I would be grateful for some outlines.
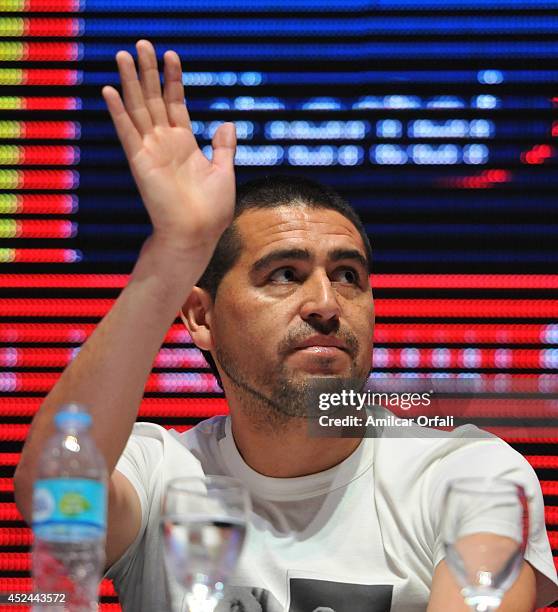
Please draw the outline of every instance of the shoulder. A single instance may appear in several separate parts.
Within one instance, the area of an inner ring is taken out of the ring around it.
[[[514,480],[523,485],[528,495],[533,495],[540,491],[540,485],[535,472],[524,456],[514,449],[507,443],[496,436],[490,434],[482,438],[461,438],[459,444],[449,445],[446,452],[441,456],[435,468],[438,483],[442,484],[449,478],[470,477],[503,478]]]
[[[215,454],[215,446],[224,434],[226,417],[218,416],[203,421],[185,432],[179,432],[151,422],[136,422],[123,452],[116,467],[127,475],[131,464],[137,471],[145,474],[154,472],[159,468],[163,469],[170,475],[180,476],[188,472],[188,467],[198,473],[199,461]]]
[[[171,430],[170,433],[181,446],[186,449],[211,472],[219,468],[215,464],[219,457],[219,442],[225,435],[225,430],[226,416],[216,416],[202,421],[192,428],[182,433]]]
[[[474,449],[478,444],[501,445],[509,446],[495,436],[471,424],[462,425],[450,431],[446,431],[422,426],[411,420],[399,419],[384,409],[380,414],[382,418],[388,419],[388,424],[377,430],[374,434],[377,458],[381,460],[389,458],[390,461],[403,462],[408,462],[420,457],[427,460],[429,464],[464,449]]]
[[[185,442],[189,442],[192,438],[208,438],[220,440],[219,439],[225,436],[225,425],[227,417],[224,415],[219,415],[204,420],[200,422],[193,428],[179,435],[179,437],[184,439]]]
[[[185,437],[194,430],[182,433],[176,431],[151,422],[136,422],[133,427],[130,437],[116,467],[120,471],[136,484],[138,480],[143,481],[144,486],[151,482],[153,476],[157,475],[156,480],[167,479],[187,475],[198,475],[200,471],[199,463],[192,448],[192,437]]]
[[[379,478],[388,478],[395,487],[398,481],[403,488],[427,485],[433,494],[444,488],[449,479],[463,477],[517,477],[530,493],[541,489],[535,472],[523,456],[508,444],[496,436],[480,429],[473,425],[467,424],[448,432],[416,426],[384,428],[382,434],[375,442],[375,455],[376,473]],[[397,474],[396,483],[392,477]]]
[[[180,441],[188,432],[181,433],[171,428],[168,429],[156,423],[143,421],[134,423],[130,436],[129,441],[135,442],[140,444],[159,449],[163,451],[166,444],[172,443],[174,441]],[[195,426],[191,431],[199,426]]]
[[[147,448],[154,452],[158,452],[162,455],[174,452],[188,452],[205,440],[216,438],[226,417],[219,416],[202,421],[187,431],[179,432],[171,428],[167,429],[159,424],[148,422],[135,422],[128,444],[131,446]]]
[[[167,434],[166,430],[157,424],[151,423],[138,422],[134,424],[132,431],[130,435],[116,467],[118,470],[124,464],[134,464],[140,469],[146,467],[155,468],[163,457],[164,439]]]

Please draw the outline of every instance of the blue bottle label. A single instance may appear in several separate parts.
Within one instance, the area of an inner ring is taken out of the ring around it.
[[[104,483],[90,479],[68,478],[38,479],[35,484],[33,498],[33,530],[36,536],[45,540],[64,542],[96,539],[104,535],[106,528],[106,487]]]

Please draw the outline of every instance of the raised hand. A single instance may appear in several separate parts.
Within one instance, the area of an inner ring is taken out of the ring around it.
[[[105,86],[102,93],[140,193],[153,225],[153,236],[159,242],[178,249],[213,248],[221,234],[232,221],[235,196],[234,160],[236,137],[234,123],[225,123],[219,127],[212,140],[213,154],[211,162],[202,153],[192,132],[190,118],[185,104],[180,59],[174,51],[167,51],[164,56],[164,90],[162,94],[154,47],[147,40],[141,40],[136,44],[140,75],[138,79],[133,57],[123,50],[116,55],[123,93],[123,102],[116,88]]]

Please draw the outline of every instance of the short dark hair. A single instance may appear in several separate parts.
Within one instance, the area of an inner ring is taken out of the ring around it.
[[[364,227],[358,215],[347,201],[332,188],[313,180],[304,177],[287,175],[272,175],[253,180],[243,184],[237,189],[235,208],[233,221],[221,236],[211,259],[204,273],[196,284],[210,294],[211,298],[215,300],[221,281],[229,270],[234,266],[241,254],[243,245],[240,235],[234,221],[246,210],[272,208],[283,206],[303,206],[335,210],[352,222],[362,238],[366,253],[369,274],[371,270],[372,258],[370,243]],[[219,384],[223,388],[222,382],[215,363],[209,351],[201,350]]]

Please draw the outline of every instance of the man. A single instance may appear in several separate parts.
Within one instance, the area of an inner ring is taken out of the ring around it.
[[[313,610],[325,604],[332,609],[445,612],[467,610],[446,565],[439,527],[443,490],[450,477],[483,475],[519,479],[531,497],[531,535],[520,575],[503,602],[502,611],[525,612],[557,598],[556,577],[544,524],[542,497],[536,477],[524,459],[497,438],[470,439],[460,433],[442,438],[378,439],[308,437],[305,404],[298,399],[318,379],[365,381],[370,368],[374,320],[373,300],[368,281],[370,258],[368,240],[356,215],[335,193],[310,181],[275,179],[256,182],[240,193],[236,211],[233,161],[236,141],[233,124],[225,123],[214,133],[212,161],[208,161],[197,147],[184,101],[180,60],[174,52],[165,53],[163,94],[153,48],[146,40],[137,43],[140,79],[129,53],[117,53],[124,101],[114,89],[106,86],[102,92],[154,228],[143,248],[127,287],[47,397],[35,417],[15,477],[16,502],[24,517],[30,521],[34,463],[45,441],[53,432],[52,416],[64,401],[88,404],[93,418],[93,435],[106,460],[110,476],[107,551],[107,574],[114,579],[124,608],[136,612],[168,609],[159,533],[160,503],[166,481],[176,475],[224,474],[240,478],[252,493],[251,538],[220,610],[253,609],[256,600],[263,610]],[[180,308],[194,342],[213,362],[228,400],[231,416],[212,418],[181,436],[153,424],[134,424],[147,377],[167,331]]]

